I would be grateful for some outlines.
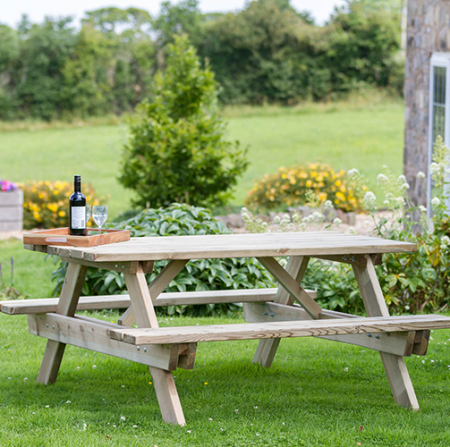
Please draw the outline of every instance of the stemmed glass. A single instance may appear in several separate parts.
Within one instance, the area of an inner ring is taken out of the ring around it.
[[[99,229],[99,234],[101,234],[101,229],[104,223],[106,222],[108,214],[108,207],[103,205],[94,205],[92,208],[92,216]]]

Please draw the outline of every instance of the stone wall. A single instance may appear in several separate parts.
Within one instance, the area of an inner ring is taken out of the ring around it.
[[[429,86],[430,57],[434,51],[450,52],[450,0],[408,0],[407,49],[405,72],[405,129],[404,166],[405,174],[410,184],[410,193],[413,203],[426,205],[426,191],[421,188],[416,176],[417,172],[422,171],[428,175],[428,154]]]

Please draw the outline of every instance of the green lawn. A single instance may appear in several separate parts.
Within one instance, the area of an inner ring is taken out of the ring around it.
[[[378,353],[358,347],[309,338],[283,340],[273,365],[270,369],[264,369],[251,363],[257,342],[251,341],[208,343],[199,344],[195,369],[191,371],[179,370],[174,374],[187,422],[186,427],[173,427],[162,422],[148,370],[145,366],[68,346],[57,383],[48,387],[35,383],[46,340],[28,334],[26,317],[2,315],[0,319],[0,354],[1,358],[0,391],[0,446],[98,446],[103,445],[126,446],[344,446],[381,446],[398,447],[450,446],[450,425],[448,421],[450,373],[449,330],[434,331],[428,355],[424,358],[414,356],[406,360],[421,407],[416,413],[395,405]],[[183,318],[162,322],[162,325],[205,324],[226,323],[230,320],[210,319],[194,320]],[[117,313],[102,317],[117,321]]]
[[[353,108],[271,109],[266,111],[238,112],[228,118],[228,139],[241,141],[242,145],[249,147],[250,167],[239,182],[233,204],[242,205],[246,195],[253,185],[254,180],[260,178],[263,174],[275,172],[280,166],[290,166],[299,163],[321,161],[329,163],[337,169],[359,168],[375,185],[375,180],[383,165],[388,165],[396,174],[401,174],[403,151],[403,107],[399,102],[385,102],[378,105]],[[0,132],[0,177],[14,181],[39,180],[72,180],[74,174],[81,174],[83,181],[90,182],[101,195],[110,195],[109,206],[112,217],[129,208],[130,192],[123,189],[116,180],[120,170],[121,150],[127,138],[127,126],[121,125],[45,130]]]

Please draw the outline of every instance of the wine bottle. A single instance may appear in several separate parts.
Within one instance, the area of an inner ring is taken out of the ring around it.
[[[70,221],[69,225],[70,229],[70,235],[77,235],[86,236],[86,200],[85,196],[81,192],[81,175],[74,175],[74,193],[70,196],[69,201],[69,215]]]

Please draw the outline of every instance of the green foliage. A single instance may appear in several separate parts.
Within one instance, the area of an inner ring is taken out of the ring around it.
[[[63,88],[63,80],[62,71],[75,46],[76,39],[75,30],[70,26],[71,18],[65,18],[54,20],[47,17],[42,25],[34,24],[30,26],[24,21],[21,37],[21,51],[10,80],[13,94],[23,115],[48,120],[56,118],[62,106],[61,101],[61,92]]]
[[[207,259],[190,261],[164,291],[169,292],[175,292],[259,288],[274,287],[273,280],[266,270],[253,258],[234,258],[232,259]],[[180,204],[173,204],[167,208],[149,209],[130,219],[114,225],[110,224],[110,228],[130,229],[132,237],[153,237],[179,235],[225,234],[230,232],[222,223],[215,220],[208,209]],[[126,285],[122,274],[116,272],[97,269],[88,269],[87,278],[82,291],[83,295],[98,295],[126,293]],[[212,304],[193,306],[170,306],[166,308],[157,308],[159,312],[165,313],[169,315],[178,314],[187,314],[201,316],[223,314],[232,315],[241,309],[241,304]],[[59,293],[64,280],[67,264],[62,262],[52,276],[56,282],[55,293]],[[148,281],[152,281],[167,263],[166,261],[157,261],[154,266],[154,272],[148,276]]]
[[[183,0],[174,4],[169,1],[162,1],[160,14],[154,26],[158,32],[158,39],[161,46],[164,47],[169,43],[173,43],[175,36],[182,34],[186,34],[193,45],[197,46],[200,42],[202,38],[203,26],[202,16],[198,6],[198,0]]]
[[[156,76],[156,87],[152,102],[143,102],[131,125],[131,138],[124,152],[122,171],[118,181],[126,187],[134,190],[138,196],[134,203],[137,207],[156,206],[165,206],[175,201],[201,205],[222,205],[230,198],[230,189],[237,183],[237,178],[247,167],[245,152],[240,149],[238,143],[224,142],[225,126],[217,110],[217,85],[209,68],[201,68],[196,52],[185,37],[175,37],[175,44],[169,45],[167,67],[164,73]]]
[[[433,182],[432,219],[427,219],[425,206],[412,206],[408,197],[408,183],[403,175],[396,177],[386,168],[378,177],[379,186],[384,193],[383,206],[392,212],[389,218],[379,214],[375,195],[370,191],[366,191],[363,203],[373,219],[375,235],[386,239],[413,242],[417,245],[417,251],[413,253],[391,253],[383,255],[383,262],[376,267],[377,273],[386,302],[393,313],[415,313],[440,311],[448,308],[450,292],[450,216],[447,206],[449,197],[446,176],[450,155],[450,149],[445,146],[442,138],[438,137],[434,146],[433,161],[430,167]],[[357,313],[363,310],[359,296],[357,285],[350,267],[345,265],[334,265],[328,261],[314,260],[308,267],[304,280],[306,286],[312,288],[318,287],[318,302],[326,308],[352,313]],[[282,220],[274,223],[269,227],[248,216],[248,228],[258,232],[271,231],[286,231],[289,227],[289,221]],[[360,184],[365,180],[354,168],[348,174]],[[425,187],[424,174],[419,172],[417,177],[424,182],[421,187]],[[302,230],[301,225],[295,225],[295,230]]]
[[[249,2],[241,12],[224,14],[217,13],[201,14],[197,0],[184,0],[176,3],[163,2],[159,16],[153,19],[147,11],[131,7],[124,9],[109,7],[86,12],[80,30],[73,27],[71,18],[46,18],[42,24],[31,24],[25,16],[16,30],[0,24],[0,119],[37,118],[47,120],[132,111],[142,100],[152,98],[155,68],[163,69],[166,65],[166,50],[179,34],[187,34],[202,60],[208,60],[221,87],[220,101],[229,104],[237,103],[260,104],[270,102],[291,105],[307,99],[320,100],[343,96],[356,89],[386,87],[401,94],[403,82],[403,62],[399,56],[400,23],[398,0],[354,0],[337,10],[326,26],[316,26],[309,13],[296,11],[288,0],[260,0]]]
[[[401,88],[403,62],[398,59],[400,32],[400,21],[397,15],[383,9],[372,10],[364,7],[358,0],[337,11],[330,23],[323,27],[315,26],[290,8],[282,7],[282,2],[274,0],[250,2],[246,9],[236,14],[228,14],[206,24],[205,36],[199,48],[200,54],[208,58],[222,87],[221,100],[226,103],[246,103],[261,104],[267,102],[293,104],[306,98],[327,99],[369,85],[381,87]]]

